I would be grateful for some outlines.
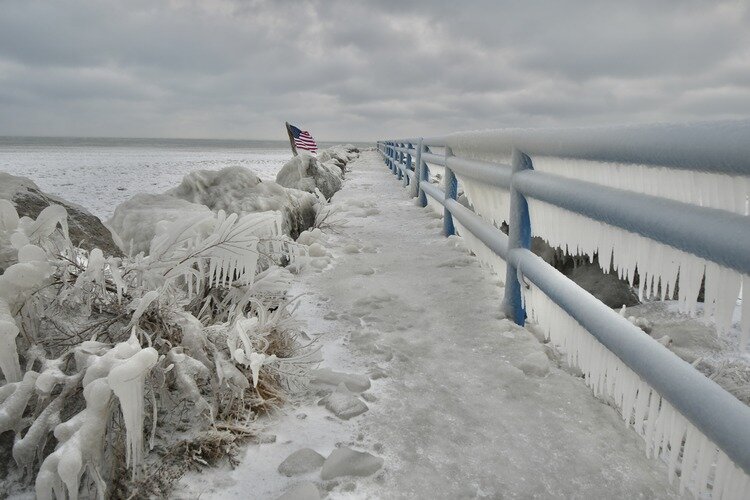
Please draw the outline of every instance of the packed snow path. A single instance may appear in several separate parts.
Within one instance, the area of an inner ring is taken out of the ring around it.
[[[296,291],[307,292],[298,314],[307,321],[309,334],[324,343],[322,365],[336,370],[370,375],[373,387],[363,395],[370,410],[345,422],[316,404],[319,397],[292,410],[270,430],[277,435],[276,443],[251,446],[239,468],[186,478],[176,496],[200,495],[204,498],[275,498],[302,481],[313,481],[327,498],[677,498],[677,487],[668,486],[666,468],[660,461],[646,458],[644,444],[634,431],[627,429],[616,410],[594,397],[581,379],[551,364],[547,374],[544,347],[531,332],[515,325],[499,313],[503,290],[496,279],[463,249],[459,238],[441,237],[441,223],[432,209],[417,206],[375,152],[365,152],[351,167],[344,189],[333,197],[348,225],[331,232],[326,245],[333,258],[330,266],[319,273],[310,268],[301,273]],[[280,475],[275,468],[291,453],[307,446],[327,457],[337,444],[385,458],[382,470],[367,478],[345,477],[324,481],[318,471],[290,478]]]

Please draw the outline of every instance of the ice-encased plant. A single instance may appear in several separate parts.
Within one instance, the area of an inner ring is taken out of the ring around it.
[[[262,406],[275,404],[290,378],[300,374],[306,360],[303,347],[296,341],[299,329],[286,307],[290,273],[278,265],[294,260],[298,247],[281,233],[279,212],[253,213],[241,216],[219,212],[159,225],[148,253],[120,258],[107,257],[97,248],[88,253],[70,244],[65,208],[50,205],[35,220],[18,216],[11,203],[0,199],[0,253],[11,261],[0,277],[0,367],[4,380],[0,386],[0,432],[12,431],[15,435],[12,453],[20,473],[35,484],[37,498],[76,498],[80,495],[105,497],[107,485],[137,480],[144,462],[144,433],[150,444],[169,448],[176,435],[184,439],[213,427],[249,434],[248,423]],[[160,428],[168,426],[181,432],[160,433]]]

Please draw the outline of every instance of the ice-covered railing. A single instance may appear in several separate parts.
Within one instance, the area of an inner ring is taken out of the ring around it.
[[[531,233],[574,254],[596,255],[605,273],[612,269],[632,283],[637,271],[641,296],[663,298],[677,296],[684,312],[696,315],[699,291],[704,287],[704,315],[722,333],[730,329],[738,294],[743,293],[740,348],[747,348],[750,325],[750,222],[747,211],[750,192],[750,120],[714,123],[555,130],[518,129],[457,133],[442,137],[392,140],[377,143],[387,165],[424,205],[441,206],[445,235],[460,234],[479,259],[494,271],[505,275],[505,309],[521,325],[527,314],[566,355],[569,363],[580,368],[595,394],[615,402],[626,421],[646,440],[648,453],[660,456],[668,463],[670,482],[679,475],[681,489],[688,488],[698,497],[747,498],[750,493],[750,408],[529,251]],[[430,166],[442,168],[442,189],[430,171]],[[474,210],[456,200],[461,189]],[[510,225],[508,237],[498,229],[504,220]]]

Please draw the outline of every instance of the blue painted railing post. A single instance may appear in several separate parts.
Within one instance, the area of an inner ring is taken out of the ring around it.
[[[454,156],[451,148],[446,146],[445,151],[444,187],[445,197],[446,200],[451,199],[456,200],[457,196],[458,181],[454,173],[447,165],[449,157]],[[455,235],[455,229],[452,215],[448,208],[444,208],[443,227],[443,231],[445,236]]]
[[[394,156],[395,152],[393,148],[393,143],[389,143],[389,167],[392,173],[394,172],[394,167],[395,169],[394,162]]]
[[[530,248],[531,230],[527,199],[515,188],[512,176],[511,180],[510,198],[508,253],[517,248]],[[525,324],[526,314],[522,303],[521,290],[522,284],[519,280],[518,269],[509,262],[507,266],[505,289],[504,307],[506,312],[515,323],[522,326]],[[514,148],[512,155],[512,172],[513,176],[519,172],[533,168],[531,160],[527,155]]]
[[[422,170],[421,165],[422,143],[424,139],[420,138],[417,143],[416,148],[416,152],[414,166],[414,172],[412,188],[412,197],[420,197],[420,186],[421,172]]]
[[[396,170],[397,180],[401,180],[403,176],[401,165],[401,161],[403,153],[397,151],[396,156],[397,161],[396,166]]]
[[[406,153],[406,170],[407,172],[413,170],[412,160],[412,156],[410,152]],[[405,174],[404,179],[404,187],[408,186],[409,184],[409,176]],[[407,143],[406,147],[407,147],[410,151],[412,147],[412,143]]]
[[[426,162],[421,159],[421,153],[420,156],[420,183],[429,183],[429,179],[430,175],[429,167]],[[419,206],[426,207],[428,203],[426,194],[424,190],[420,189],[419,194]],[[430,152],[430,148],[426,146],[422,146],[422,152]]]

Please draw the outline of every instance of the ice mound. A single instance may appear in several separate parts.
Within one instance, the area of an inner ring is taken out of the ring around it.
[[[277,211],[282,214],[281,230],[293,239],[315,223],[317,197],[299,190],[285,188],[273,182],[264,182],[250,170],[240,167],[230,167],[217,171],[198,170],[186,175],[179,186],[163,194],[139,194],[117,207],[109,223],[121,238],[127,251],[132,247],[133,253],[148,252],[150,242],[157,231],[157,225],[163,221],[168,222],[218,211],[242,215],[255,212]]]
[[[315,206],[317,199],[314,195],[295,189],[288,189],[274,182],[262,180],[250,170],[242,167],[229,167],[218,171],[200,170],[192,172],[184,177],[182,183],[176,188],[169,190],[166,194],[195,203],[205,205],[213,211],[223,210],[229,213],[243,214],[252,212],[279,211],[283,214],[282,231],[295,239],[300,233],[314,224],[316,215]]]
[[[343,170],[335,164],[328,162],[322,163],[315,157],[307,153],[302,152],[284,165],[277,174],[276,181],[279,185],[304,191],[314,193],[319,190],[326,199],[330,199],[342,186]]]
[[[187,201],[164,194],[138,194],[122,204],[118,205],[109,224],[120,237],[123,242],[126,251],[132,251],[133,255],[142,252],[147,253],[151,242],[157,231],[157,224],[162,221],[171,222],[184,218],[202,215],[211,213],[207,206]]]

